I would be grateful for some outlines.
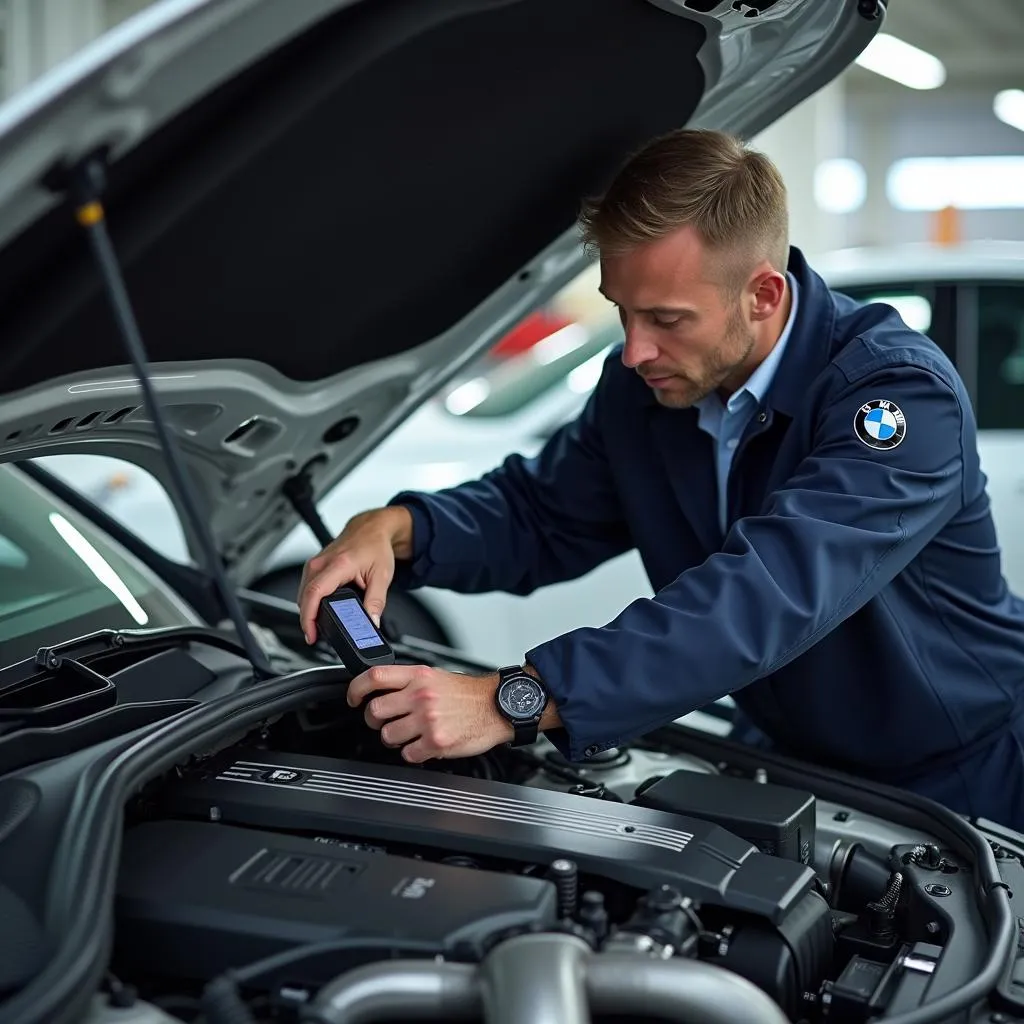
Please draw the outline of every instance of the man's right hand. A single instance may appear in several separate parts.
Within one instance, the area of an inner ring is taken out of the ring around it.
[[[313,644],[317,638],[316,618],[321,600],[343,585],[354,584],[364,591],[364,607],[378,627],[385,607],[387,591],[393,579],[396,559],[407,559],[412,555],[412,516],[408,509],[400,506],[390,506],[362,513],[352,518],[338,537],[319,554],[308,561],[304,567],[299,595],[300,623],[307,643]]]

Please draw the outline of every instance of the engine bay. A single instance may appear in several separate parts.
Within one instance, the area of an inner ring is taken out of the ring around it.
[[[652,1020],[861,1021],[895,1019],[977,974],[986,954],[986,931],[974,864],[926,833],[839,806],[772,777],[652,742],[607,752],[585,765],[569,764],[546,739],[525,750],[503,749],[463,761],[408,767],[343,709],[329,704],[287,715],[227,747],[186,760],[145,787],[127,806],[116,892],[112,975],[165,1021],[287,1021],[326,1022],[440,1020],[551,1022]],[[1014,854],[1002,850],[1008,868],[1022,870]]]
[[[208,630],[103,635],[76,642],[53,663],[22,666],[29,688],[98,680],[117,697],[114,707],[79,720],[69,711],[49,729],[11,728],[0,744],[6,775],[0,782],[0,995],[16,994],[0,1011],[5,1024],[313,1024],[428,1020],[518,1024],[638,1021],[929,1024],[1024,1018],[1024,839],[989,822],[967,822],[937,804],[676,724],[580,763],[569,763],[546,736],[524,748],[499,747],[472,758],[407,765],[343,698],[349,677],[330,653],[272,646],[277,675],[254,684],[236,647]],[[413,649],[403,638],[401,656],[480,672],[454,653]],[[75,1002],[57,1011],[63,980],[73,978]],[[91,975],[72,972],[87,949]],[[262,629],[282,628],[269,613]]]

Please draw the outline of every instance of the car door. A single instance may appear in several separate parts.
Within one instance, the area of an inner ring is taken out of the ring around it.
[[[959,331],[958,343],[962,353],[963,375],[973,396],[979,431],[979,450],[988,485],[998,537],[1003,556],[1003,571],[1012,589],[1024,595],[1024,531],[1020,530],[1024,513],[1024,281],[987,281],[961,283],[957,298]]]

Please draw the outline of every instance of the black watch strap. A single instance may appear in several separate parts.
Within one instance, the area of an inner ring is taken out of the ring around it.
[[[536,742],[539,734],[539,718],[535,721],[529,722],[513,723],[514,738],[508,746],[515,747],[527,746]]]

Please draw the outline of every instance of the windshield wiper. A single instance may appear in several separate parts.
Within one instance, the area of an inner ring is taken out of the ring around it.
[[[195,626],[172,626],[149,629],[99,630],[57,645],[39,648],[35,656],[0,669],[0,692],[42,673],[72,672],[79,676],[95,680],[103,677],[87,665],[90,661],[116,653],[127,651],[161,650],[187,642],[199,643],[224,650],[248,660],[246,649],[235,639],[211,627]]]
[[[195,626],[172,626],[146,629],[100,630],[58,645],[40,648],[34,660],[41,667],[54,667],[53,660],[71,658],[79,662],[85,662],[97,656],[128,650],[162,649],[188,642],[194,642],[225,650],[244,658],[247,653],[239,642],[211,627]]]
[[[86,234],[112,308],[115,322],[131,361],[169,469],[172,486],[180,508],[188,520],[199,543],[203,562],[215,585],[227,615],[236,630],[243,649],[257,679],[270,678],[275,674],[268,659],[249,628],[238,599],[227,578],[208,523],[201,514],[176,443],[168,426],[150,378],[147,355],[130,300],[122,271],[108,232],[101,198],[106,182],[106,169],[101,159],[92,156],[71,170],[64,184],[74,206],[76,220]]]

